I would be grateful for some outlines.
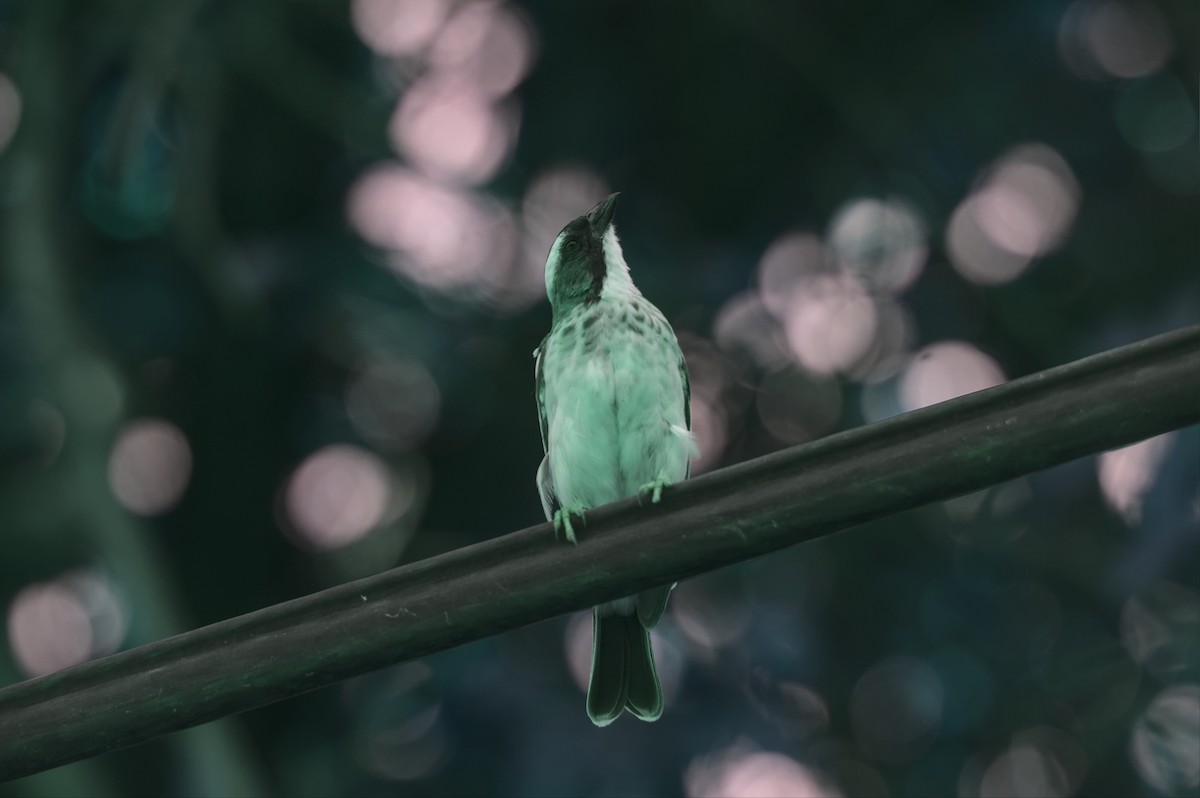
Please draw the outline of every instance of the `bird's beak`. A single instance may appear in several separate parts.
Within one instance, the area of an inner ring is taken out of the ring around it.
[[[599,237],[603,235],[611,223],[619,193],[613,193],[595,206],[588,212],[587,216],[593,235]]]

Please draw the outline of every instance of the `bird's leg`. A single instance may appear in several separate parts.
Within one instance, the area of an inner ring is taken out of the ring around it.
[[[638,492],[638,500],[640,505],[647,495],[651,496],[651,504],[658,504],[661,500],[663,489],[671,484],[668,480],[661,476],[657,477],[659,478],[646,483],[639,487]]]
[[[571,520],[572,515],[577,516],[586,527],[586,517],[584,513],[588,508],[581,506],[574,507],[561,507],[554,512],[553,521],[556,540],[561,533],[569,543],[577,544],[576,535]]]

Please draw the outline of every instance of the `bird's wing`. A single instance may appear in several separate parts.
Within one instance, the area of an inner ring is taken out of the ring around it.
[[[688,431],[691,431],[690,388],[690,381],[685,357],[680,349],[679,354],[679,369],[682,382],[685,424]],[[685,475],[685,479],[690,477],[690,469],[691,461],[689,458]]]
[[[680,350],[679,361],[679,369],[682,382],[684,407],[685,424],[687,429],[691,431],[690,391],[690,383],[686,360]]]
[[[535,390],[541,436],[545,455],[537,471],[536,482],[541,503],[547,520],[551,520],[561,505],[554,490],[548,446],[548,422],[545,403],[545,377],[543,367],[544,353],[546,338],[534,352],[535,362]]]
[[[539,346],[534,352],[535,362],[535,390],[540,429],[544,452],[548,455],[548,421],[546,412],[545,397],[546,386],[543,365],[545,348],[549,335],[547,335]]]
[[[555,514],[561,506],[555,491],[551,474],[549,457],[547,453],[537,470],[536,483],[540,499],[547,521],[553,520]]]

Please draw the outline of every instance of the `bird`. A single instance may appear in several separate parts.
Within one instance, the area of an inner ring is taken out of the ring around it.
[[[546,520],[553,522],[555,537],[578,543],[573,517],[584,521],[587,509],[633,496],[658,504],[666,487],[687,478],[698,447],[691,431],[690,386],[686,363],[673,329],[659,309],[642,295],[633,282],[613,221],[618,194],[614,193],[564,226],[551,245],[545,265],[545,282],[552,313],[551,329],[534,352],[536,397],[544,455],[535,478]],[[644,722],[659,719],[664,702],[649,635],[664,613],[672,585],[665,585],[596,606],[593,610],[593,650],[586,705],[591,722],[606,727],[626,710]]]

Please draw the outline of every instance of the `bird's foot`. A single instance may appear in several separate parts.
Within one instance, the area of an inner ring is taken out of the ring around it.
[[[572,515],[577,516],[586,527],[586,507],[579,506],[567,508],[563,506],[554,512],[553,521],[556,540],[561,534],[569,543],[577,544],[576,535],[571,520]]]
[[[658,504],[661,500],[663,489],[671,484],[668,480],[661,477],[639,487],[638,492],[638,500],[640,505],[646,496],[651,496],[651,504]]]

